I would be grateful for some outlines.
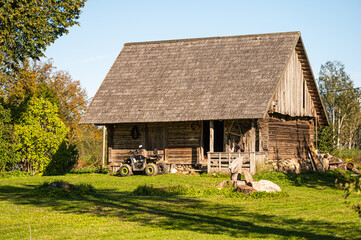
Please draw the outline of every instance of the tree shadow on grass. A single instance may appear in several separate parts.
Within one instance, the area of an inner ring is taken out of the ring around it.
[[[28,205],[38,207],[44,207],[65,213],[92,214],[99,216],[108,216],[121,218],[124,221],[135,222],[156,228],[160,228],[168,230],[184,230],[207,234],[227,235],[233,237],[260,237],[283,238],[297,237],[307,239],[333,239],[354,238],[361,234],[360,229],[358,232],[351,226],[339,225],[317,220],[305,220],[301,218],[292,218],[252,212],[241,206],[213,202],[182,196],[136,196],[131,194],[131,192],[120,192],[113,189],[99,190],[96,194],[73,198],[41,198],[33,195],[32,189],[36,186],[26,185],[20,186],[0,186],[0,201],[10,201],[16,204]],[[317,232],[320,228],[329,230],[328,234]],[[341,232],[346,234],[343,238],[334,236],[335,234]]]
[[[336,178],[338,183],[345,183],[346,179],[336,170],[327,170],[329,171],[321,172],[309,171],[301,173],[302,174],[288,173],[284,174],[286,178],[292,185],[297,186],[305,186],[311,188],[315,188],[317,189],[321,187],[326,187],[335,189],[339,189],[339,187],[335,185]]]

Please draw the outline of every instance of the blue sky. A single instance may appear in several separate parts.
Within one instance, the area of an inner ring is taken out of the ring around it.
[[[56,67],[60,70],[68,71],[72,75],[73,79],[80,80],[82,85],[87,91],[89,97],[93,96],[122,48],[125,42],[138,42],[143,41],[237,35],[294,31],[300,31],[316,78],[322,64],[329,60],[337,60],[344,63],[347,71],[356,86],[361,87],[361,0],[325,1],[318,0],[308,1],[284,1],[270,0],[240,1],[224,0],[214,1],[192,0],[145,1],[137,0],[128,1],[116,0],[88,0],[79,20],[81,25],[70,29],[70,33],[56,40],[46,51],[47,58],[52,58]]]

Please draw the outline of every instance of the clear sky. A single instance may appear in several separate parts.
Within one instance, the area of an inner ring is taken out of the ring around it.
[[[125,42],[134,42],[175,39],[237,35],[261,33],[300,31],[316,78],[322,64],[329,60],[338,60],[345,64],[347,72],[357,87],[361,87],[361,0],[341,0],[337,1],[327,0],[296,1],[288,0],[256,0],[252,1],[234,0],[166,0],[162,1],[150,0],[88,0],[80,17],[80,27],[70,28],[69,34],[61,37],[46,50],[46,56],[53,59],[55,65],[58,69],[67,71],[72,75],[73,79],[80,80],[82,85],[87,91],[89,97],[93,96],[122,48]]]

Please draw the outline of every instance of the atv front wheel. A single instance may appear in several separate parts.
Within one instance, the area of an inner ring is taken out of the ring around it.
[[[157,175],[158,171],[158,167],[155,164],[151,163],[149,165],[148,163],[146,167],[145,168],[145,174],[148,176],[153,176]]]
[[[160,163],[157,163],[158,169],[158,174],[165,174],[169,172],[169,170],[166,164],[162,162],[158,162]]]
[[[132,174],[132,170],[130,166],[131,165],[125,164],[124,164],[120,167],[119,172],[122,177],[133,175]]]

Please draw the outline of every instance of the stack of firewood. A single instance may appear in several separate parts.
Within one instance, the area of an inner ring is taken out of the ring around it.
[[[328,154],[318,154],[314,147],[314,146],[311,142],[308,147],[308,153],[311,160],[311,162],[313,170],[317,171],[321,171],[337,169],[346,170],[350,170],[358,174],[359,174],[359,170],[356,167],[352,162],[346,162],[339,158],[333,156],[327,153]]]
[[[327,153],[328,154],[319,154],[317,155],[321,162],[322,162],[325,169],[326,170],[340,169],[343,170],[350,170],[358,174],[361,172],[356,168],[356,167],[354,163],[350,162],[346,162],[341,159],[331,155]]]

